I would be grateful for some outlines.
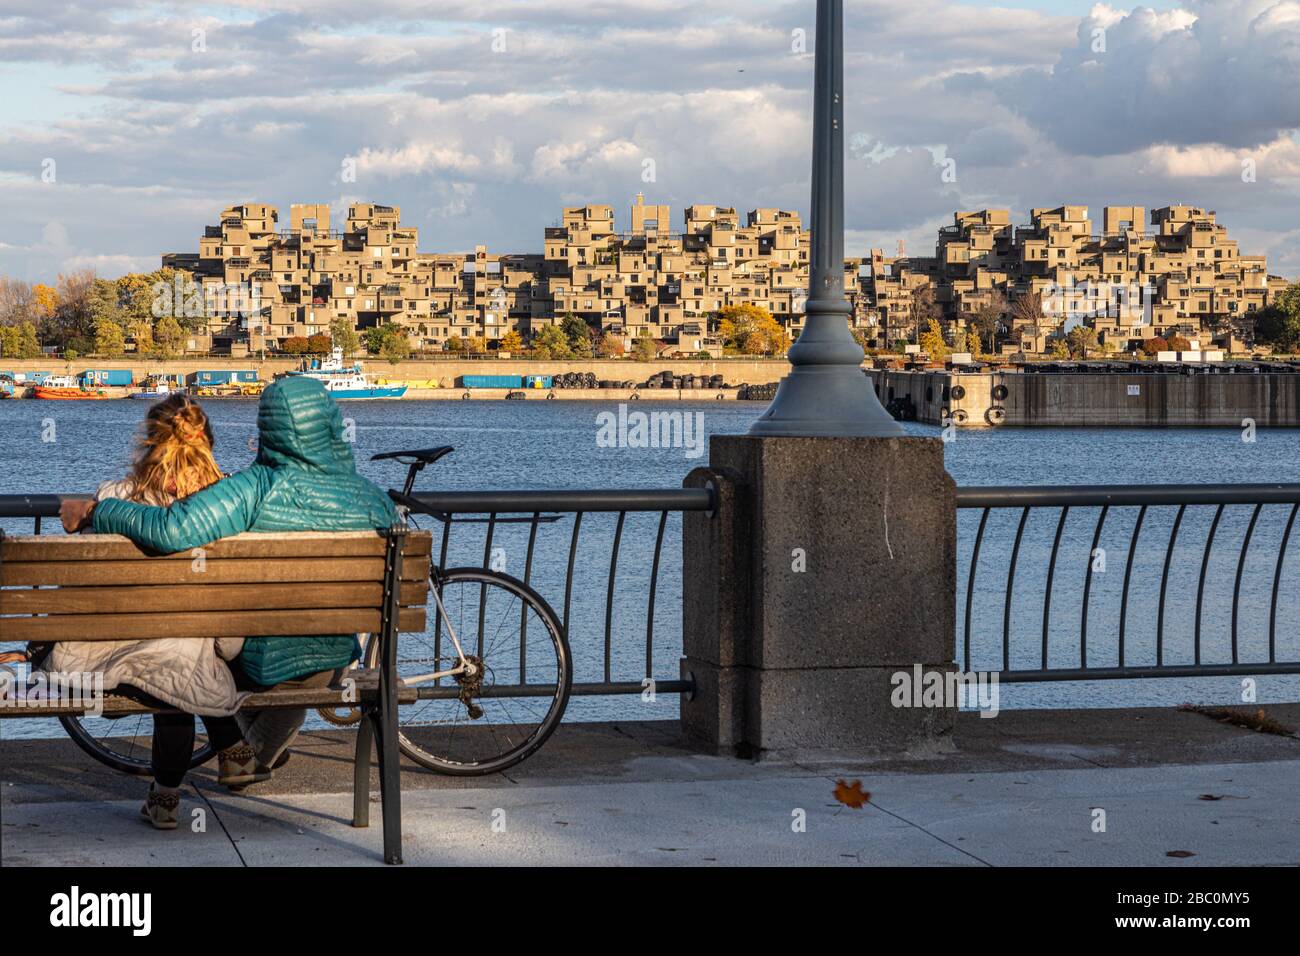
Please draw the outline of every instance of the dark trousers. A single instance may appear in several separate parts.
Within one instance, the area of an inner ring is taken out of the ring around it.
[[[152,769],[155,780],[161,786],[171,788],[179,787],[191,766],[196,732],[194,715],[184,713],[154,714],[154,731],[152,745]],[[218,753],[242,741],[242,732],[233,717],[204,717],[199,717],[203,722],[210,746]]]
[[[192,762],[196,732],[194,715],[186,713],[160,713],[153,715],[154,728],[151,759],[154,778],[161,787],[176,788],[181,785]],[[201,716],[211,747],[219,752],[242,741],[242,732],[233,717],[217,717]],[[153,707],[171,706],[136,688],[120,684],[117,693]]]

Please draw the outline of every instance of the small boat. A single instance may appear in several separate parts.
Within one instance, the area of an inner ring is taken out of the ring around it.
[[[151,401],[157,401],[169,396],[173,390],[170,384],[164,379],[151,376],[144,381],[140,390],[130,394],[128,398]]]
[[[102,389],[87,389],[70,376],[51,376],[33,388],[34,398],[48,400],[88,400],[107,399],[111,397]]]
[[[341,349],[335,348],[330,359],[313,362],[312,366],[288,372],[288,376],[303,376],[319,380],[334,399],[397,399],[403,397],[407,390],[407,385],[379,385],[362,373],[360,362],[350,366],[345,366]]]

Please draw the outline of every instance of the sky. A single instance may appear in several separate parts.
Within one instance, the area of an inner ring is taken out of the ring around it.
[[[673,207],[677,227],[688,203],[808,210],[814,20],[813,0],[364,0],[237,0],[220,4],[100,0],[0,0],[0,273],[37,282],[87,266],[106,276],[156,268],[164,252],[196,252],[200,234],[227,206],[252,201],[277,205],[287,228],[290,203],[329,203],[339,224],[350,201],[400,205],[404,223],[420,229],[420,251],[541,252],[544,227],[558,223],[563,205],[610,203],[624,229],[635,194]],[[932,254],[937,230],[959,209],[1009,208],[1018,223],[1036,206],[1087,205],[1099,227],[1102,206],[1190,204],[1214,209],[1247,254],[1266,254],[1273,274],[1300,276],[1300,0],[1186,0],[1131,7],[1058,0],[1007,0],[997,5],[945,0],[847,0],[845,5],[846,253]]]

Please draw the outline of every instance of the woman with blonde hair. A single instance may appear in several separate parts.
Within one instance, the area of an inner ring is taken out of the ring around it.
[[[219,754],[219,782],[236,787],[267,778],[257,772],[256,759],[233,717],[243,698],[225,661],[233,660],[242,649],[243,639],[162,639],[147,641],[97,642],[64,642],[56,644],[45,667],[55,673],[103,672],[105,687],[155,706],[174,708],[182,713],[155,713],[151,760],[154,780],[140,814],[160,829],[175,829],[179,818],[179,790],[192,758],[195,734],[194,715],[202,717],[211,747]],[[215,484],[223,478],[213,455],[214,433],[205,411],[189,397],[177,393],[149,407],[133,465],[125,478],[100,485],[95,501],[119,499],[162,508]]]

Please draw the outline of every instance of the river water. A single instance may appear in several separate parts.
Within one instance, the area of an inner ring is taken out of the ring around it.
[[[345,403],[361,472],[387,488],[401,484],[401,467],[367,460],[374,452],[449,444],[457,451],[425,472],[418,487],[447,490],[678,487],[687,471],[708,460],[701,448],[604,447],[601,415],[618,409],[604,402],[403,401]],[[960,485],[1281,482],[1299,481],[1300,431],[1259,431],[1249,443],[1236,430],[1003,430],[962,431],[945,448],[947,467]],[[0,400],[0,493],[90,492],[99,481],[123,474],[147,403],[138,401],[54,402]],[[1239,704],[1242,684],[1236,677],[1002,685],[1001,707],[1124,706],[1196,702]],[[659,515],[631,515],[622,533],[611,624],[610,678],[639,681],[646,672],[646,598]],[[590,515],[583,519],[575,576],[571,630],[576,681],[602,681],[607,586],[616,515]],[[972,611],[972,669],[1000,668],[1006,570],[1019,513],[994,512],[986,531]],[[1097,510],[1075,509],[1066,523],[1052,596],[1049,659],[1056,666],[1078,666],[1078,614]],[[1036,668],[1041,642],[1045,574],[1057,513],[1035,513],[1026,526],[1013,598],[1011,665]],[[1093,578],[1088,626],[1089,664],[1115,664],[1119,597],[1136,509],[1111,509],[1100,543],[1106,564]],[[1266,656],[1270,588],[1287,508],[1272,505],[1261,514],[1244,569],[1238,622],[1242,661]],[[1127,627],[1128,663],[1154,663],[1155,610],[1173,509],[1151,509],[1135,557]],[[1190,661],[1199,566],[1213,509],[1194,508],[1183,519],[1169,581],[1165,661]],[[1203,661],[1222,660],[1228,652],[1232,586],[1250,506],[1227,508],[1217,530],[1204,599]],[[650,656],[654,677],[676,678],[680,646],[680,519],[673,515],[667,523]],[[254,401],[208,401],[221,467],[236,471],[254,458],[257,407]],[[631,403],[631,411],[677,411],[696,415],[705,435],[744,432],[763,410],[761,402]],[[557,608],[561,608],[572,517],[540,529],[532,581]],[[663,694],[653,701],[632,697],[574,699],[568,719],[675,717],[676,697]],[[1300,555],[1291,554],[1283,575],[1277,615],[1277,659],[1300,658]],[[528,527],[498,526],[494,542],[509,572],[522,576]],[[450,564],[482,564],[484,525],[463,525],[452,534]],[[966,578],[978,513],[959,515],[958,639],[966,600]],[[1260,677],[1256,691],[1261,702],[1300,699],[1300,677]],[[0,729],[6,736],[59,734],[53,721],[18,721]],[[31,533],[31,522],[0,521],[6,533]],[[910,434],[938,436],[939,429],[909,423]],[[45,533],[62,533],[48,521]]]

